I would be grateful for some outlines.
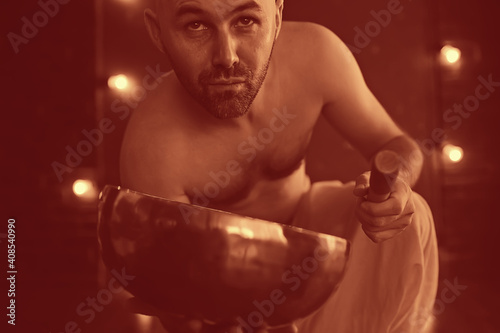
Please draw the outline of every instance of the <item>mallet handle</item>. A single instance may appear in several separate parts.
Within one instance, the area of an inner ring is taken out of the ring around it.
[[[400,168],[401,162],[398,154],[390,150],[385,150],[378,152],[374,159],[371,171],[370,182],[370,187],[367,198],[369,201],[376,202],[381,202],[388,199],[392,190],[393,185],[397,177]]]

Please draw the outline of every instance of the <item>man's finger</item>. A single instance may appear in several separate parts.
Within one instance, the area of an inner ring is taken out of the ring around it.
[[[377,203],[371,202],[367,200],[358,200],[358,203],[363,211],[372,216],[377,217],[396,215],[407,214],[413,205],[412,198],[411,199],[412,192],[396,191],[398,192],[392,192],[389,198],[383,202]]]
[[[378,233],[388,231],[394,231],[405,230],[411,222],[411,218],[404,218],[400,220],[398,220],[392,224],[385,225],[380,227],[373,224],[365,223],[361,224],[366,233],[367,232],[374,233]]]
[[[387,216],[375,217],[367,213],[360,209],[356,210],[356,216],[359,222],[364,225],[373,230],[371,231],[394,229],[404,228],[411,223],[414,213],[411,209],[406,211],[401,215],[393,215]]]
[[[380,243],[384,241],[388,240],[396,236],[402,232],[403,232],[403,229],[393,229],[382,231],[373,232],[369,231],[363,226],[363,229],[366,235],[375,243]]]
[[[369,172],[366,172],[356,178],[356,183],[353,192],[354,195],[359,197],[363,197],[368,194],[369,182]]]
[[[408,214],[399,219],[394,223],[381,227],[377,227],[372,224],[367,223],[363,223],[362,226],[364,232],[370,239],[376,243],[392,238],[396,236],[405,230],[411,223],[413,214]]]

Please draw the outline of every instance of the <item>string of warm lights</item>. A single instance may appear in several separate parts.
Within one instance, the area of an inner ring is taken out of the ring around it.
[[[442,65],[447,66],[452,68],[460,65],[462,58],[462,52],[459,48],[454,46],[450,44],[446,44],[441,48],[440,53],[440,61]],[[457,163],[461,162],[464,156],[464,152],[461,147],[450,144],[446,144],[442,149],[443,158],[444,158],[446,162]]]

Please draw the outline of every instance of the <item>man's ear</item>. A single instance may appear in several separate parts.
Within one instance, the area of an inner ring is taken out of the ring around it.
[[[276,6],[277,10],[276,15],[276,36],[275,38],[277,39],[281,29],[282,25],[282,20],[284,4],[284,0],[276,0]]]
[[[146,28],[150,37],[154,44],[162,53],[166,53],[165,48],[161,40],[161,30],[157,14],[151,9],[147,8],[144,12],[144,17]]]

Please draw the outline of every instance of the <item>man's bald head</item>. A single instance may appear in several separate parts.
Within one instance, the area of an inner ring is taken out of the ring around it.
[[[160,11],[161,7],[165,2],[170,1],[180,1],[178,0],[152,0],[152,9],[153,7],[155,11],[158,12]],[[275,0],[275,3],[279,3],[277,2],[280,1],[284,2],[284,0]]]

